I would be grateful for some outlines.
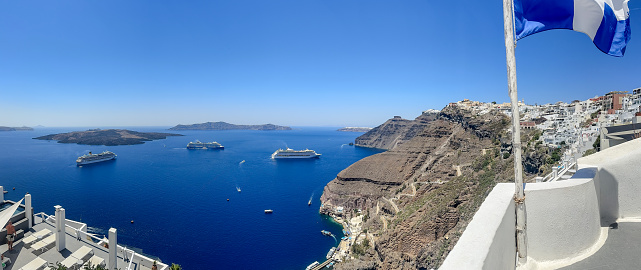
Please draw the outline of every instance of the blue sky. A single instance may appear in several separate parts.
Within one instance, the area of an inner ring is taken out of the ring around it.
[[[0,1],[0,126],[163,126],[211,121],[223,121],[239,124],[273,124],[299,126],[375,126],[396,115],[412,119],[427,109],[440,109],[448,103],[464,99],[508,102],[501,1],[439,1],[421,0],[393,1],[298,0],[168,1],[128,1]],[[611,91],[630,91],[641,86],[641,25],[641,6],[638,1],[630,1],[632,39],[623,58],[610,57],[600,52],[585,34],[564,30],[547,31],[519,40],[516,51],[519,97],[531,105],[585,99]]]

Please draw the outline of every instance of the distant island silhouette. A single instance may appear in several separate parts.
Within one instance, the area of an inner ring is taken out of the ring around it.
[[[275,130],[293,130],[287,126],[280,126],[271,124],[255,125],[237,125],[224,122],[207,122],[205,123],[194,124],[188,125],[178,125],[171,128],[168,130],[262,130],[266,131]]]
[[[85,131],[79,131],[41,136],[32,139],[45,140],[55,140],[59,143],[73,143],[87,145],[103,145],[107,146],[126,145],[142,144],[146,141],[164,139],[169,136],[185,136],[180,134],[170,133],[140,132],[122,129],[109,129],[105,130],[97,129],[93,129]]]
[[[337,130],[337,131],[346,132],[367,132],[371,130],[372,130],[372,128],[366,127],[345,127]]]
[[[22,127],[12,127],[0,126],[0,131],[33,131],[33,128],[24,126]]]

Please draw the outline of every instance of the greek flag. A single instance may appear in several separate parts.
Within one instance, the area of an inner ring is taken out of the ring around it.
[[[599,50],[607,54],[620,57],[624,55],[627,43],[631,39],[628,0],[514,0],[514,9],[516,40],[520,39],[532,34],[552,29],[569,29],[587,34]]]

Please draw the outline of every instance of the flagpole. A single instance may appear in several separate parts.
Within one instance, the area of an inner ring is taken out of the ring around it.
[[[518,264],[522,265],[527,262],[527,248],[526,225],[526,213],[524,189],[522,174],[522,163],[520,133],[520,116],[518,104],[516,74],[515,51],[513,24],[513,0],[503,0],[504,28],[508,82],[508,86],[511,103],[512,121],[512,149],[514,156],[515,190],[514,198],[516,211],[516,248],[518,256]]]

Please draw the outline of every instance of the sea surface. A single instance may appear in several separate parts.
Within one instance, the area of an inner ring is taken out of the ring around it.
[[[186,270],[213,269],[303,269],[314,261],[323,261],[328,250],[337,244],[336,239],[321,235],[320,230],[329,230],[340,238],[342,228],[327,217],[319,214],[320,198],[325,185],[341,171],[353,163],[380,150],[361,148],[347,145],[363,133],[339,132],[335,128],[297,127],[290,131],[168,131],[166,127],[125,127],[131,130],[146,132],[169,132],[186,135],[127,146],[93,146],[61,143],[31,139],[37,136],[65,132],[86,130],[88,128],[40,128],[33,131],[0,132],[0,184],[8,191],[4,199],[19,200],[28,191],[32,196],[34,211],[53,215],[55,204],[66,208],[66,218],[87,223],[91,232],[105,235],[110,227],[117,228],[119,244],[142,249],[143,253],[158,256],[163,262],[180,264]],[[298,149],[312,149],[321,154],[320,159],[302,160],[273,160],[269,157],[275,150],[287,147]],[[99,153],[107,149],[117,154],[116,160],[77,167],[75,163],[77,157],[90,152]],[[217,141],[225,146],[225,150],[186,150],[187,143],[196,139],[204,142]],[[265,214],[264,209],[273,209],[273,214]],[[311,197],[312,205],[307,205]]]

